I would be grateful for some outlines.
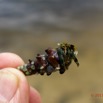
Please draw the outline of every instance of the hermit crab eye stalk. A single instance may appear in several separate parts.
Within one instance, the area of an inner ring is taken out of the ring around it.
[[[49,76],[50,75],[54,72],[59,71],[60,74],[62,74],[67,70],[68,70],[69,67],[73,60],[77,65],[78,67],[79,65],[79,63],[77,57],[76,57],[78,53],[78,51],[76,50],[74,45],[66,43],[59,43],[57,44],[58,46],[56,49],[48,48],[45,50],[45,54],[41,55],[42,54],[37,54],[36,58],[34,59],[36,60],[33,60],[29,59],[27,64],[25,64],[22,66],[17,67],[17,69],[23,72],[26,76],[36,74],[44,75],[45,73]]]

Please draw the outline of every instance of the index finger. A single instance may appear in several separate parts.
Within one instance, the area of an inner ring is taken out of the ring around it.
[[[4,53],[0,53],[0,69],[6,68],[7,67],[11,67],[15,68],[19,66],[24,64],[24,62],[18,55],[13,53],[6,52]]]

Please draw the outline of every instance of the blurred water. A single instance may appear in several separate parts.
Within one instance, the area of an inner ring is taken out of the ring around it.
[[[44,25],[49,26],[47,25],[57,26],[61,28],[80,29],[85,29],[86,26],[87,28],[89,24],[87,23],[91,22],[91,27],[92,26],[95,24],[94,21],[97,21],[97,23],[101,21],[102,21],[103,13],[103,1],[101,0],[0,0],[0,28],[10,28],[23,29],[25,28],[32,29],[36,26]],[[92,21],[93,18],[93,22],[90,21]]]

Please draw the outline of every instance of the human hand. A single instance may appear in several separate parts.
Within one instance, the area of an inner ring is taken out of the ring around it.
[[[30,85],[28,83],[26,78],[22,72],[16,69],[15,68],[19,66],[24,64],[23,60],[17,55],[12,53],[0,53],[0,103],[41,103],[41,99],[40,95],[34,88],[30,87]]]

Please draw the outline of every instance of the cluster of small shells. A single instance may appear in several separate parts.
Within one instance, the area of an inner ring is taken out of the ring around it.
[[[62,74],[66,71],[64,70],[67,70],[69,66],[72,62],[73,59],[74,61],[77,65],[78,67],[79,65],[79,63],[77,57],[76,57],[78,53],[78,51],[76,50],[74,45],[66,43],[58,43],[58,47],[56,49],[48,48],[45,50],[46,53],[42,55],[38,54],[37,55],[35,60],[30,60],[30,58],[28,63],[18,67],[16,68],[18,69],[24,73],[26,75],[39,74],[44,75],[46,73],[47,75],[51,75],[53,73],[51,72],[59,71],[60,74]]]

